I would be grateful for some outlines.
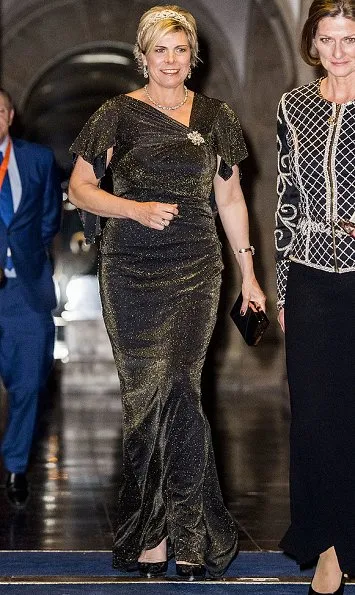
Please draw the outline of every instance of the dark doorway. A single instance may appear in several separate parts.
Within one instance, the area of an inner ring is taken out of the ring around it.
[[[71,158],[68,148],[90,115],[108,98],[137,88],[141,83],[142,78],[137,71],[130,44],[99,42],[72,50],[70,54],[57,61],[43,72],[33,84],[27,96],[22,113],[22,123],[24,136],[29,140],[49,145],[54,149],[59,164],[67,173],[71,166]]]

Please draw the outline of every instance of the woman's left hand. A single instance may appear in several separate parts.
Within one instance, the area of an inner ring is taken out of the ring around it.
[[[260,308],[265,312],[266,297],[259,285],[255,277],[249,279],[243,279],[242,288],[243,301],[242,303],[241,312],[246,312],[249,305],[252,309],[256,310]]]

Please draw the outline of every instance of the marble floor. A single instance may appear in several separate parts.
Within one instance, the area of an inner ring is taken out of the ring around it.
[[[38,429],[30,465],[31,497],[25,510],[17,512],[8,504],[4,488],[0,491],[0,550],[110,550],[115,516],[117,488],[122,469],[121,437],[121,409],[118,384],[112,361],[93,361],[93,354],[77,357],[68,355],[59,340],[64,356],[57,360],[48,388],[48,394],[40,409]],[[289,420],[288,397],[283,374],[282,351],[279,346],[275,359],[275,346],[271,336],[258,348],[241,347],[238,357],[224,365],[215,358],[208,358],[204,379],[204,405],[211,424],[220,479],[226,504],[240,523],[242,551],[277,550],[279,540],[288,526],[288,430]],[[1,397],[1,419],[4,424],[6,399]],[[4,470],[0,469],[3,488],[4,484]],[[82,332],[90,324],[82,323]]]

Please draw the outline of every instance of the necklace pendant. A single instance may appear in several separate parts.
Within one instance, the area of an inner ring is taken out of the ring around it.
[[[337,118],[334,116],[330,116],[327,121],[330,126],[334,126],[336,124]]]

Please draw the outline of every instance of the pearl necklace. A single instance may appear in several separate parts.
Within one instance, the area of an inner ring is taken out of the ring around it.
[[[174,106],[164,106],[159,104],[153,100],[149,93],[147,87],[147,83],[144,87],[144,89],[145,93],[150,102],[156,107],[162,110],[175,110],[183,106],[186,102],[188,98],[188,90],[186,86],[184,84],[184,94],[185,92],[184,98],[180,103]]]

